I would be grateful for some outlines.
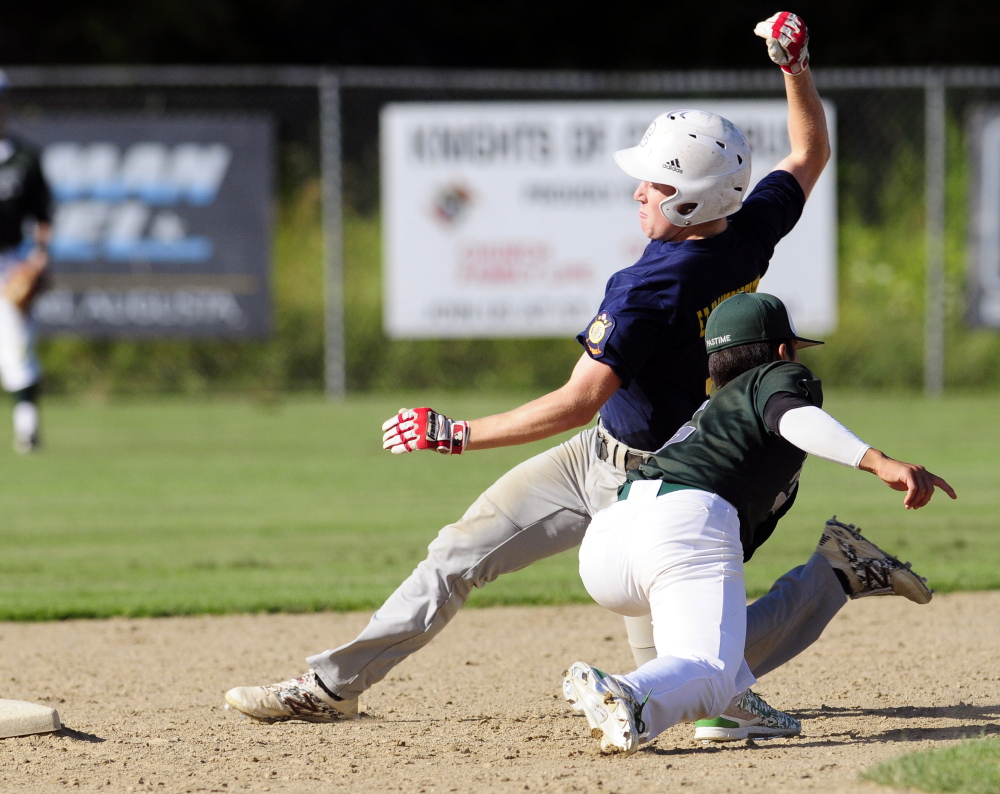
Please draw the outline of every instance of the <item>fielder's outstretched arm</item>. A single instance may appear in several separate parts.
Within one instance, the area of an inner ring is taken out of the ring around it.
[[[607,400],[622,384],[610,367],[584,353],[577,363],[570,378],[563,387],[505,413],[468,421],[455,421],[427,408],[403,409],[383,425],[383,447],[396,455],[422,449],[433,449],[448,454],[458,454],[468,449],[485,449],[517,445],[550,437],[588,424]]]
[[[904,505],[906,509],[918,509],[929,502],[937,486],[954,499],[958,496],[946,481],[921,466],[892,459],[864,442],[822,409],[813,405],[789,409],[778,419],[778,433],[784,439],[807,453],[841,464],[873,473],[894,490],[905,491]]]

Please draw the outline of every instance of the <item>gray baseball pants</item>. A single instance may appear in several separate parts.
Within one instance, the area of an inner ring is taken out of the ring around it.
[[[485,491],[456,523],[444,527],[428,548],[428,556],[374,614],[368,625],[354,641],[311,657],[307,661],[330,690],[342,698],[354,698],[384,678],[392,668],[436,636],[464,604],[473,587],[481,587],[502,575],[579,545],[594,514],[615,501],[625,470],[599,458],[597,429],[592,427],[515,467]],[[747,608],[746,661],[758,678],[801,652],[816,639],[847,599],[831,567],[815,553],[805,565],[792,570],[776,582],[770,592]],[[637,665],[655,657],[650,618],[626,618],[628,633]]]

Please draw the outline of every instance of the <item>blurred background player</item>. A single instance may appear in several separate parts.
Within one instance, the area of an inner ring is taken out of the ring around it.
[[[38,152],[26,143],[9,134],[7,130],[7,76],[0,71],[0,385],[13,396],[13,447],[22,454],[37,449],[39,442],[39,422],[38,401],[41,372],[36,350],[36,332],[31,316],[33,302],[44,282],[48,268],[48,245],[51,234],[51,192],[43,174]]]

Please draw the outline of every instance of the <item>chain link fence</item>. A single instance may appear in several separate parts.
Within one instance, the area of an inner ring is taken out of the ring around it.
[[[387,340],[381,326],[379,112],[389,102],[524,100],[531,101],[660,99],[696,106],[699,99],[784,97],[778,70],[631,74],[474,72],[403,69],[207,68],[9,69],[12,120],[80,114],[137,114],[149,117],[264,114],[273,120],[276,140],[274,270],[275,318],[273,338],[262,342],[176,341],[162,342],[50,339],[43,354],[51,378],[61,390],[325,390],[329,393],[404,387],[552,388],[562,382],[580,351],[573,340]],[[947,386],[979,386],[1000,384],[1000,344],[995,333],[968,328],[968,202],[971,180],[966,135],[966,118],[977,107],[1000,101],[1000,70],[815,70],[821,95],[836,106],[840,321],[823,358],[824,380],[834,385],[858,387],[923,387],[933,395]]]

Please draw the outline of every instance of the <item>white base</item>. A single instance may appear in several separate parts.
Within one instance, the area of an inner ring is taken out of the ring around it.
[[[0,699],[0,738],[29,735],[56,731],[61,729],[61,724],[57,711],[50,707],[22,701]]]

